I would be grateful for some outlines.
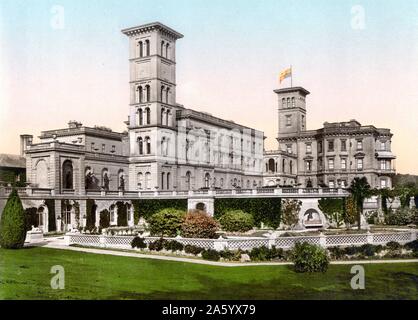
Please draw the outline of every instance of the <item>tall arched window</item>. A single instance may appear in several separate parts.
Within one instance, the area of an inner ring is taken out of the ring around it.
[[[286,100],[284,97],[282,100],[282,108],[286,108]]]
[[[145,139],[146,146],[146,150],[147,154],[151,154],[151,146],[150,139],[151,138],[147,137]]]
[[[145,174],[145,189],[150,189],[151,187],[151,174],[152,173],[148,172],[146,173]]]
[[[139,118],[138,123],[139,125],[143,125],[143,111],[142,109],[138,109],[138,120]]]
[[[150,54],[150,41],[148,40],[145,41],[146,51],[146,56],[149,56]]]
[[[191,173],[192,172],[188,171],[186,173],[186,189],[189,190],[191,189]]]
[[[72,189],[74,188],[73,183],[73,165],[71,160],[65,160],[62,166],[62,173],[63,189]]]
[[[161,56],[164,56],[164,41],[162,41],[161,44]]]
[[[166,137],[163,137],[161,143],[161,153],[163,156],[167,156],[167,141]]]
[[[282,171],[284,174],[285,170],[285,159],[283,159],[282,162]]]
[[[137,175],[137,182],[138,190],[142,190],[142,189],[144,185],[143,179],[143,175],[140,171]]]
[[[291,100],[292,102],[292,108],[295,108],[296,104],[295,103],[295,99],[293,96]]]
[[[169,43],[167,43],[166,46],[166,57],[168,60],[169,56]]]
[[[145,86],[146,94],[146,102],[149,102],[150,100],[150,86],[148,85]]]
[[[164,125],[164,118],[165,110],[163,107],[161,110],[161,125]]]
[[[287,108],[290,108],[290,98],[287,98]]]
[[[143,43],[141,40],[138,44],[139,48],[139,57],[143,57]]]
[[[163,102],[164,102],[164,96],[165,90],[165,86],[161,86],[160,97],[160,101]]]
[[[161,189],[164,190],[164,186],[165,174],[163,171],[161,174]]]
[[[224,184],[224,180],[222,177],[220,180],[220,188],[223,188]]]
[[[137,90],[136,97],[136,103],[142,103],[143,101],[143,90],[142,86],[138,86],[136,92]]]
[[[151,120],[150,117],[150,108],[147,107],[145,110],[146,114],[146,120],[148,125],[149,125],[151,121],[149,120]]]
[[[204,181],[205,183],[205,188],[209,188],[210,186],[210,175],[211,174],[207,173],[206,172]]]
[[[167,189],[170,190],[170,182],[171,174],[169,173],[167,173],[167,178],[166,176],[167,180],[167,184],[165,185],[167,185]]]
[[[290,174],[294,173],[293,172],[293,162],[294,161],[290,160],[289,167]]]
[[[139,154],[142,155],[143,153],[143,141],[142,137],[139,137],[138,140]]]
[[[167,110],[166,113],[166,120],[165,118],[166,122],[167,123],[165,123],[167,127],[169,124],[169,120],[170,110]]]
[[[166,95],[165,100],[168,105],[169,102],[169,94],[170,88],[167,87],[166,91]]]

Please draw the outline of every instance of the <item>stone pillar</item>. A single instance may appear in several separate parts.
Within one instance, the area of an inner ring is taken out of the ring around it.
[[[61,200],[54,200],[55,210],[56,226],[56,230],[57,232],[61,232],[62,230],[62,211]]]
[[[85,200],[79,200],[79,205],[80,215],[79,220],[80,218],[80,227],[84,227],[86,226],[87,208],[87,201]]]

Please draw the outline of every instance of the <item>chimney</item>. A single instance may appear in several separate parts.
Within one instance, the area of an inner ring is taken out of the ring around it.
[[[25,155],[25,150],[26,152],[27,147],[31,145],[33,141],[33,135],[29,135],[25,134],[24,135],[20,135],[20,155],[23,156]]]

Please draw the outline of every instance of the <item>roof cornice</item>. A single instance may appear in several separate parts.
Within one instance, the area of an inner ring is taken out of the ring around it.
[[[121,32],[126,35],[128,36],[132,36],[157,30],[166,35],[171,37],[175,40],[180,39],[184,37],[183,35],[159,22],[152,22],[154,23],[150,23],[134,27],[127,28],[122,30]]]

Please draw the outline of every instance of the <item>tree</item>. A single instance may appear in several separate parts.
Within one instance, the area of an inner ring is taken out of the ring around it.
[[[331,223],[335,222],[337,228],[338,228],[343,224],[344,218],[344,212],[343,199],[331,198],[323,198],[318,201],[318,206],[319,208],[324,214]]]
[[[210,238],[208,239],[216,238],[216,232],[219,228],[217,221],[205,212],[200,210],[192,210],[187,213],[181,226],[181,233],[183,237],[190,238]]]
[[[290,227],[292,229],[299,221],[299,214],[302,204],[302,202],[298,200],[293,200],[287,199],[282,202],[282,221],[285,225]]]
[[[363,211],[363,206],[364,200],[372,195],[372,191],[366,177],[356,177],[352,182],[349,189],[348,189],[352,196],[358,211],[357,214],[358,229],[361,229],[361,215]]]
[[[0,222],[0,245],[2,248],[13,249],[18,249],[23,247],[25,242],[26,234],[26,229],[25,212],[23,206],[16,189],[13,189],[8,199],[5,207],[2,214]]]
[[[178,235],[180,232],[185,214],[184,211],[173,208],[167,208],[160,211],[151,216],[148,220],[149,225],[151,234],[155,236],[161,236],[161,237],[165,236],[172,237]]]

